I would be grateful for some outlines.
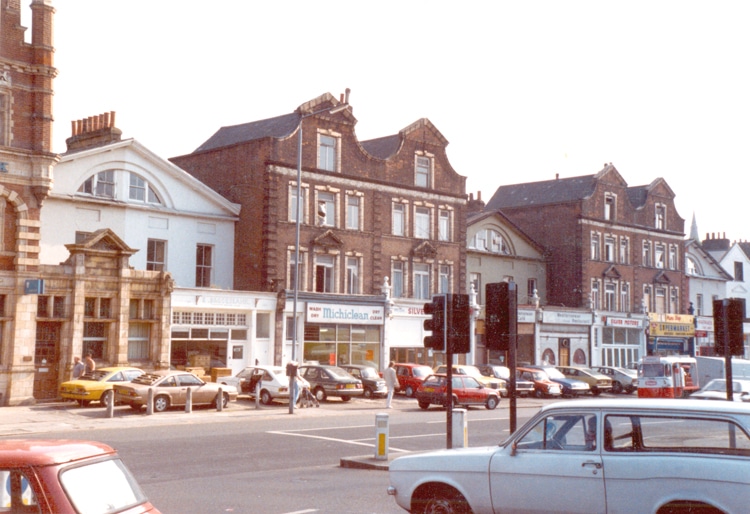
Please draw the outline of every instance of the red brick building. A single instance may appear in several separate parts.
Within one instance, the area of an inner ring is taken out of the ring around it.
[[[295,268],[298,147],[301,143],[300,291],[303,297],[305,357],[337,362],[362,360],[380,364],[391,355],[381,319],[367,328],[366,348],[360,352],[355,345],[358,336],[345,334],[355,329],[329,320],[316,324],[309,308],[320,309],[320,304],[335,305],[348,312],[356,305],[362,306],[354,317],[382,317],[386,307],[392,317],[394,304],[384,306],[383,278],[389,278],[393,302],[415,300],[419,306],[438,292],[465,293],[465,178],[454,171],[446,156],[447,139],[426,119],[420,119],[397,134],[367,141],[358,141],[355,130],[356,118],[344,95],[339,99],[325,94],[302,105],[290,114],[220,129],[191,154],[170,159],[234,203],[242,204],[235,245],[235,290],[280,291],[280,298],[291,298]],[[397,344],[422,348],[421,318],[418,313],[410,319],[408,334]],[[289,303],[280,302],[277,330],[291,344]],[[276,349],[278,363],[291,356],[289,347]],[[344,344],[339,348],[322,342],[330,336]],[[368,308],[381,308],[380,315]],[[335,336],[320,332],[334,330]]]
[[[612,164],[607,164],[597,174],[499,187],[487,205],[487,210],[499,210],[544,247],[548,257],[547,305],[585,309],[595,312],[594,325],[600,324],[603,328],[598,340],[591,343],[595,350],[598,343],[610,343],[619,338],[619,342],[634,344],[645,326],[625,336],[607,324],[609,320],[630,318],[629,313],[648,314],[653,322],[663,316],[686,314],[689,304],[684,262],[684,219],[677,213],[674,202],[675,195],[664,179],[658,178],[648,185],[630,187]],[[674,318],[670,320],[687,324],[687,319]],[[685,343],[683,339],[675,338],[674,345]]]

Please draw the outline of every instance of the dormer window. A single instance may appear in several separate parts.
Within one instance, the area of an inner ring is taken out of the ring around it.
[[[655,207],[655,228],[662,230],[666,229],[666,206],[662,204],[657,204]]]
[[[615,195],[611,194],[606,194],[604,202],[604,219],[608,221],[615,221],[616,205],[616,199]]]
[[[110,198],[114,198],[115,184],[113,170],[106,170],[98,173],[88,178],[79,189],[78,192],[88,194],[99,197]]]
[[[337,171],[337,140],[334,136],[319,134],[318,159],[318,168],[327,171]]]
[[[430,187],[431,161],[430,157],[420,156],[416,156],[415,173],[415,184],[416,186],[425,188]]]

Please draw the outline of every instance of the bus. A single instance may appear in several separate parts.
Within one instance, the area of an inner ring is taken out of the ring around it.
[[[638,398],[677,398],[686,397],[700,388],[696,359],[688,356],[647,356],[642,359],[638,367]]]

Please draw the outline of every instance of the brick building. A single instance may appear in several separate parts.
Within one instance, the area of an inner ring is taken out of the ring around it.
[[[336,98],[327,93],[298,107],[293,113],[220,129],[192,153],[170,160],[242,208],[236,231],[234,289],[278,292],[280,299],[276,321],[276,363],[281,363],[297,353],[292,347],[296,243],[298,146],[301,150],[300,280],[297,292],[299,302],[296,332],[304,335],[304,359],[331,362],[373,362],[379,367],[390,357],[430,360],[435,356],[423,355],[421,306],[437,292],[465,292],[465,178],[454,171],[446,156],[447,139],[426,119],[420,119],[397,134],[367,141],[358,141],[355,131],[356,120],[347,97]],[[400,334],[397,340],[389,341],[388,330]]]
[[[577,359],[592,363],[625,363],[637,360],[643,349],[644,328],[650,328],[649,351],[655,350],[658,345],[675,352],[687,351],[687,334],[681,330],[671,331],[669,327],[692,324],[692,316],[686,316],[689,304],[684,262],[684,221],[675,210],[674,193],[663,178],[644,186],[629,186],[613,165],[607,164],[597,174],[499,187],[487,205],[487,210],[499,210],[545,248],[548,258],[547,301],[549,306],[589,310],[593,326],[572,338],[563,333],[551,339],[550,349],[563,364],[579,350]],[[643,323],[632,321],[646,315],[651,320]]]

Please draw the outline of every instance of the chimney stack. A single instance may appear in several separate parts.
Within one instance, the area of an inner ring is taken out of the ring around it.
[[[104,146],[111,143],[121,141],[122,131],[115,127],[115,111],[105,113],[83,119],[71,121],[71,137],[66,139],[67,149],[66,153],[70,153],[96,147]]]

